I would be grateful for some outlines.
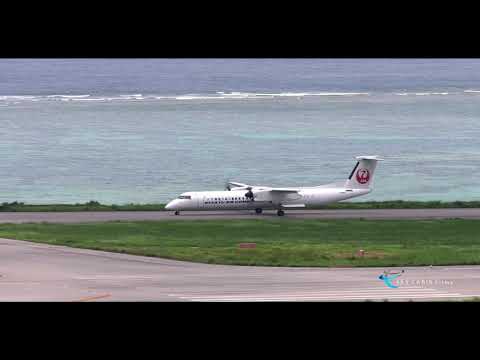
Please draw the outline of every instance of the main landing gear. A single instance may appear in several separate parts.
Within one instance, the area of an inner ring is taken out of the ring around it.
[[[173,213],[176,215],[180,215],[180,210],[179,212],[178,210]]]
[[[261,209],[263,208],[256,208],[255,210],[256,214],[261,214],[263,210]]]
[[[284,216],[284,214],[285,214],[283,210],[278,210],[277,213],[278,216]]]

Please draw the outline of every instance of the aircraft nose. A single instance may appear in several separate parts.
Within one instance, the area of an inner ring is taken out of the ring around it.
[[[175,200],[171,201],[165,206],[165,210],[173,210],[174,208],[174,201]]]
[[[175,199],[171,201],[165,206],[165,210],[181,210],[181,200],[177,199]]]

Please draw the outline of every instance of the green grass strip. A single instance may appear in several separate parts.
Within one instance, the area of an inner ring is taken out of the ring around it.
[[[184,221],[163,221],[117,222],[74,224],[0,224],[0,237],[85,248],[208,263],[277,266],[317,266],[326,267],[442,265],[480,264],[480,220],[450,219],[446,220],[305,220],[281,218],[275,219]],[[239,248],[239,243],[256,243],[256,248],[248,249]],[[362,257],[359,253],[360,249],[366,251]]]

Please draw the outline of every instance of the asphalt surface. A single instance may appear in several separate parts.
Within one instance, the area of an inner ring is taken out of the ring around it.
[[[93,222],[112,221],[166,220],[198,220],[231,219],[274,218],[279,218],[274,211],[265,211],[259,216],[252,211],[186,211],[177,216],[169,211],[125,211],[103,212],[0,212],[0,223],[50,222],[57,223]],[[449,209],[394,209],[342,210],[286,210],[284,218],[315,219],[354,219],[358,218],[371,219],[431,219],[454,218],[480,219],[480,208],[451,208]]]
[[[289,268],[210,265],[71,248],[4,239],[0,239],[0,301],[193,301],[212,302],[259,301],[385,301],[404,301],[449,300],[480,296],[480,266],[415,267],[403,268],[405,272],[396,280],[399,287],[394,289],[388,287],[378,278],[385,268]]]

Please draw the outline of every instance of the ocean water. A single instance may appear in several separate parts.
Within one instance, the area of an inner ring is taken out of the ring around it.
[[[308,186],[346,179],[354,165],[356,155],[381,155],[385,160],[377,167],[374,192],[358,200],[480,200],[480,59],[0,59],[0,202],[20,201],[28,203],[73,203],[94,200],[109,204],[165,202],[184,191],[222,189],[228,180],[261,185],[284,186]]]

